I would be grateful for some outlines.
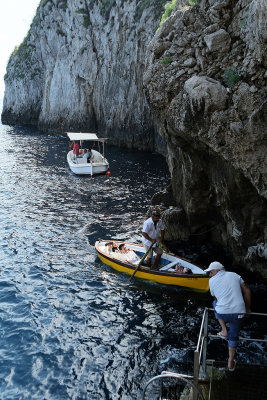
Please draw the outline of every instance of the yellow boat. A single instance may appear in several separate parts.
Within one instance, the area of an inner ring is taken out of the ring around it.
[[[179,286],[192,289],[203,292],[207,292],[209,289],[209,278],[205,272],[198,266],[190,262],[189,260],[164,252],[161,258],[161,264],[158,270],[154,270],[142,264],[139,266],[135,274],[135,277],[156,282],[161,284]],[[98,256],[103,263],[118,271],[131,275],[135,272],[136,268],[140,261],[137,261],[132,264],[119,258],[122,258],[119,252],[108,252],[105,244],[112,241],[114,244],[114,240],[98,240],[95,244],[95,246]],[[126,247],[134,251],[140,259],[141,259],[145,252],[145,250],[142,244],[137,244],[126,242],[115,242],[118,245],[122,243],[125,243]],[[192,273],[188,274],[181,272],[176,272],[176,268],[177,264],[182,267],[179,269],[187,268],[191,269]]]

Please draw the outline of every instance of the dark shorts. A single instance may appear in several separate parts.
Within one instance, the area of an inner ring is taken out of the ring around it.
[[[214,300],[213,303],[213,307],[215,311],[215,315],[217,319],[222,319],[225,323],[229,323],[228,339],[228,343],[229,347],[233,348],[237,348],[239,334],[242,324],[244,316],[244,314],[235,314],[237,313],[229,314],[221,314],[217,313],[215,309],[216,305],[216,300]]]
[[[158,246],[154,246],[156,247],[153,247],[150,251],[147,256],[147,258],[152,258],[153,254],[154,251],[156,254],[160,254],[162,255],[163,253],[163,249]],[[149,248],[149,246],[144,245],[145,249],[146,252]]]

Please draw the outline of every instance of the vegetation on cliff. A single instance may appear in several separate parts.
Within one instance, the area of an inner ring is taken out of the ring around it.
[[[158,30],[160,28],[165,21],[171,14],[175,7],[177,2],[177,0],[171,0],[171,2],[167,2],[164,7],[165,9],[165,11],[162,16]]]

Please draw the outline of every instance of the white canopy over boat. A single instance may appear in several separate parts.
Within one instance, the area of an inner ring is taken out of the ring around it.
[[[67,134],[70,140],[73,141],[78,141],[82,140],[91,141],[100,141],[102,142],[106,140],[106,138],[98,138],[96,134],[94,133],[90,133],[72,132],[67,132]]]

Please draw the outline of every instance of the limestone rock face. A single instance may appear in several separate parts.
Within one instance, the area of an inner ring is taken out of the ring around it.
[[[195,108],[196,111],[204,106],[204,113],[206,113],[217,110],[224,110],[226,107],[227,97],[227,92],[226,88],[217,81],[207,77],[198,76],[194,76],[186,81],[184,85],[184,92],[188,95],[188,99],[190,103],[191,112],[193,113]]]
[[[163,9],[164,0],[135,1],[107,0],[42,0],[38,9],[30,30],[24,41],[10,59],[5,80],[6,85],[2,121],[8,124],[33,124],[46,131],[59,132],[70,130],[98,131],[110,138],[113,143],[146,149],[158,149],[162,144],[164,139],[156,137],[150,110],[143,92],[142,79],[146,47],[158,26]]]
[[[254,1],[246,0],[200,0],[195,7],[189,7],[187,2],[178,2],[173,14],[166,21],[149,44],[144,75],[144,84],[147,98],[156,120],[160,134],[166,139],[168,148],[167,157],[172,177],[172,190],[177,206],[177,222],[176,233],[172,222],[171,236],[178,239],[191,236],[208,239],[223,244],[233,252],[235,261],[249,268],[256,268],[267,277],[266,262],[267,212],[267,114],[266,81],[267,33],[266,29],[267,11],[267,3],[263,0]],[[175,207],[171,212],[171,220],[175,221]],[[167,214],[166,221],[170,218]]]
[[[223,29],[221,29],[217,31],[208,35],[204,36],[204,41],[206,44],[208,49],[212,52],[226,52],[229,50],[231,41],[230,35]]]

